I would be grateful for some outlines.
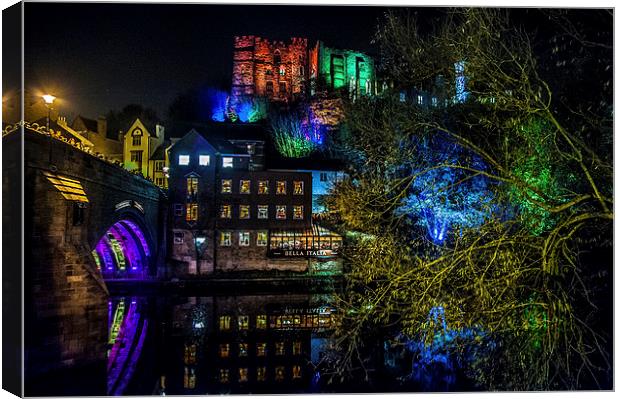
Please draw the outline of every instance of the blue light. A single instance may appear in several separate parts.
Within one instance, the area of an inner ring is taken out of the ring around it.
[[[228,99],[228,95],[226,92],[218,90],[210,89],[208,93],[211,105],[211,116],[212,120],[219,122],[224,122],[226,118],[227,110],[226,110]]]
[[[457,61],[454,65],[456,77],[455,78],[455,83],[456,93],[455,97],[457,103],[462,103],[466,101],[469,94],[466,90],[465,61]]]
[[[251,101],[249,100],[244,100],[244,101],[238,104],[236,108],[236,112],[238,116],[240,121],[246,123],[251,121],[251,118],[254,112],[253,105]]]

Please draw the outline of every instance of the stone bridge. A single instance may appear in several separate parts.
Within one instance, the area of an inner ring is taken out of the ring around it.
[[[19,129],[13,132],[5,130],[3,138],[4,151],[3,196],[7,198],[22,189],[19,176],[21,144],[23,139],[24,272],[23,285],[25,334],[24,338],[25,392],[28,396],[42,394],[106,394],[106,357],[108,337],[108,319],[109,293],[105,282],[111,279],[134,279],[138,285],[140,280],[156,278],[165,258],[165,231],[166,203],[164,193],[149,181],[84,151],[72,140],[48,135],[46,128],[25,123],[21,135]],[[7,218],[15,226],[21,224],[18,213]],[[4,266],[19,268],[19,264]]]

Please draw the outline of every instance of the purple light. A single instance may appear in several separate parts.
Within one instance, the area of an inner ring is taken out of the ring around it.
[[[121,220],[111,226],[97,244],[96,249],[105,266],[104,278],[141,278],[143,273],[148,265],[148,260],[150,253],[144,234],[137,224],[129,220]],[[125,268],[121,269],[116,263],[114,254],[108,236],[118,242],[124,258]]]

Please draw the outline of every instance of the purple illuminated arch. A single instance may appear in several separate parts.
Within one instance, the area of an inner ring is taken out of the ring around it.
[[[150,256],[151,253],[144,233],[138,224],[133,221],[126,219],[122,219],[113,224],[100,239],[95,247],[95,250],[101,262],[101,273],[105,279],[140,279],[147,276]]]

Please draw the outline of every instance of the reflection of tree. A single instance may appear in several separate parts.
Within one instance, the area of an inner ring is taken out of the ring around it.
[[[337,366],[342,370],[364,370],[366,354],[360,348],[368,332],[381,327],[395,329],[410,337],[420,336],[429,310],[441,305],[455,329],[480,328],[498,344],[492,356],[464,365],[469,376],[483,387],[494,389],[568,389],[609,386],[609,350],[605,345],[612,332],[596,327],[608,316],[597,309],[600,304],[610,309],[601,276],[609,272],[612,263],[593,260],[610,258],[609,241],[613,217],[611,148],[591,144],[587,136],[605,136],[611,133],[610,90],[592,88],[582,93],[565,93],[551,80],[543,80],[540,71],[545,69],[532,48],[532,38],[503,15],[517,11],[474,9],[446,13],[435,32],[422,36],[413,17],[388,14],[377,36],[383,46],[388,72],[396,81],[419,87],[441,74],[445,91],[454,93],[455,64],[463,60],[469,97],[446,107],[425,107],[401,102],[389,96],[359,100],[346,108],[350,134],[346,152],[354,169],[347,180],[337,185],[328,202],[338,212],[344,229],[365,233],[345,248],[344,255],[349,264],[348,289],[340,299],[342,319],[337,344],[344,351]],[[568,65],[560,71],[566,79],[577,79],[611,66],[611,53],[602,46],[597,53],[602,59],[588,70]],[[430,226],[442,211],[455,229],[444,229],[443,247],[427,240],[419,225]],[[586,103],[603,104],[587,111],[579,109],[580,95]],[[456,150],[424,145],[444,140]],[[554,93],[563,92],[562,100]]]

